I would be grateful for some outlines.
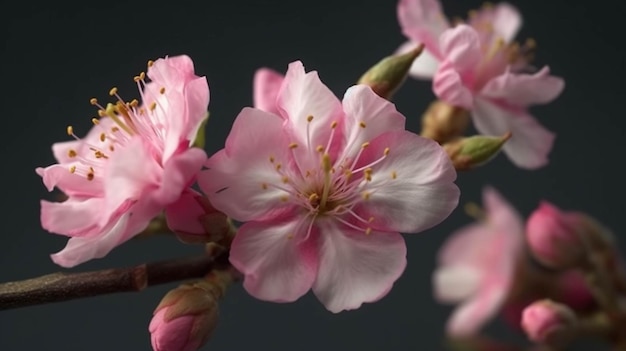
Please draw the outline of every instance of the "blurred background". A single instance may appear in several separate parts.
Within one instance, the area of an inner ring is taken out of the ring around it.
[[[291,61],[301,59],[308,70],[318,70],[322,80],[339,96],[372,65],[405,42],[397,22],[395,0],[239,1],[112,2],[95,0],[74,3],[15,1],[0,14],[2,29],[1,82],[3,86],[1,157],[4,161],[0,241],[0,281],[20,280],[58,271],[48,256],[64,247],[66,238],[44,232],[39,225],[39,199],[51,198],[33,169],[53,163],[50,144],[68,139],[64,129],[71,123],[79,136],[85,134],[96,111],[88,104],[91,97],[105,98],[113,85],[129,100],[138,96],[132,77],[145,68],[146,61],[167,55],[189,54],[194,60],[197,74],[207,76],[211,91],[211,117],[207,131],[207,151],[214,152],[221,148],[232,122],[242,107],[252,104],[252,77],[256,69],[264,65],[283,72]],[[558,135],[549,166],[537,171],[518,170],[502,155],[483,168],[459,175],[458,183],[462,191],[461,203],[480,200],[481,187],[491,183],[526,216],[545,198],[564,208],[587,211],[613,229],[624,247],[625,149],[626,54],[621,31],[626,14],[626,2],[612,1],[510,0],[521,10],[525,20],[519,40],[531,37],[538,41],[537,64],[549,64],[553,73],[566,78],[566,90],[556,102],[532,110],[538,119]],[[437,250],[450,232],[471,221],[460,206],[446,222],[424,233],[405,236],[409,247],[408,267],[389,295],[379,302],[336,315],[326,311],[311,294],[292,304],[274,304],[255,300],[236,284],[222,300],[220,325],[205,350],[243,350],[251,348],[274,350],[442,350],[443,330],[451,307],[438,305],[432,298],[431,276]],[[148,326],[154,308],[173,284],[151,288],[141,293],[126,293],[0,312],[0,351],[63,349],[67,351],[151,350]],[[201,247],[182,244],[173,237],[161,236],[131,241],[113,251],[108,257],[81,265],[72,271],[119,267],[202,252]],[[419,118],[433,97],[429,83],[408,80],[393,101],[407,117],[410,130],[419,131]],[[448,16],[466,16],[468,10],[481,6],[481,1],[441,0]],[[515,338],[515,334],[495,325],[489,331],[498,337]]]

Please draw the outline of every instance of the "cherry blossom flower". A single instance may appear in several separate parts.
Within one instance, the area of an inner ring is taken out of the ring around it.
[[[385,296],[404,270],[406,263],[406,246],[400,233],[420,232],[437,224],[447,217],[458,203],[459,191],[455,183],[456,173],[443,149],[436,143],[405,130],[405,119],[390,102],[376,95],[368,86],[359,85],[348,88],[342,102],[321,82],[316,71],[306,73],[300,61],[291,63],[276,97],[276,114],[253,108],[244,108],[235,121],[224,148],[210,158],[198,182],[214,206],[237,221],[245,222],[240,228],[232,243],[230,261],[245,277],[243,285],[249,293],[259,299],[277,302],[293,302],[311,290],[329,311],[336,312],[359,308],[364,302],[373,302]]]
[[[548,163],[548,156],[554,141],[554,134],[541,125],[528,112],[529,106],[549,103],[558,97],[564,88],[564,80],[551,75],[547,66],[538,70],[530,65],[535,42],[529,39],[524,45],[512,42],[522,23],[520,13],[512,6],[505,3],[487,6],[479,11],[471,12],[469,21],[452,26],[443,13],[438,0],[400,0],[398,7],[398,17],[404,34],[410,41],[398,50],[407,51],[418,43],[424,43],[426,50],[415,62],[410,72],[415,77],[433,79],[433,89],[438,98],[454,106],[470,110],[475,126],[480,133],[487,135],[501,135],[512,131],[512,138],[502,148],[514,164],[521,168],[536,169]]]
[[[486,213],[484,220],[462,228],[452,235],[443,246],[439,254],[439,266],[433,275],[435,294],[438,301],[445,303],[459,303],[448,322],[447,328],[449,335],[464,336],[476,333],[481,327],[498,313],[509,295],[515,279],[516,267],[523,252],[524,242],[524,224],[522,218],[512,206],[505,201],[495,189],[487,187],[482,194]]]
[[[84,139],[77,137],[72,126],[66,132],[76,140],[54,144],[52,148],[58,163],[45,168],[36,168],[49,192],[56,187],[69,197],[64,203],[42,201],[41,222],[44,229],[70,237],[66,247],[52,256],[54,262],[65,267],[71,267],[91,259],[103,257],[113,249],[143,230],[156,215],[165,210],[168,220],[173,219],[170,213],[181,213],[180,206],[198,203],[193,198],[197,195],[189,188],[207,158],[203,150],[192,146],[199,129],[207,114],[209,91],[206,78],[195,76],[192,60],[186,56],[176,56],[149,62],[147,74],[151,81],[146,83],[144,72],[135,77],[143,103],[136,100],[125,102],[113,87],[109,94],[118,100],[103,107],[95,98],[90,102],[97,107],[100,117],[93,119],[94,126]]]

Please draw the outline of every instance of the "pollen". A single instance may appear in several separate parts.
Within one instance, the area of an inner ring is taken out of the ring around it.
[[[138,100],[136,99],[134,99],[128,104],[132,107],[137,107],[139,104]]]
[[[320,153],[323,153],[325,151],[323,146],[322,145],[318,145],[316,148],[316,151]]]
[[[364,142],[361,147],[363,149],[367,148],[368,146],[369,148],[370,143],[368,142]]]
[[[150,60],[147,62],[147,66],[150,67],[152,67],[154,63],[154,61]]]
[[[370,223],[374,221],[375,219],[373,216],[371,217],[369,217],[368,222]]]
[[[149,107],[151,111],[154,111],[156,108],[156,104],[157,106],[156,102],[152,102]]]
[[[69,149],[71,150],[68,150],[68,157],[73,158],[77,156],[77,152],[73,149]]]
[[[267,190],[268,189],[268,185],[266,183],[262,183],[261,186],[261,187],[263,190]]]
[[[69,136],[70,136],[74,135],[73,128],[72,126],[68,126],[66,131]]]
[[[165,92],[165,87],[161,87],[159,91],[160,94],[164,94]]]
[[[112,132],[114,133],[119,131],[119,128],[117,127],[112,127],[111,129],[111,133]]]
[[[101,109],[97,111],[99,112],[98,113],[99,117],[103,117],[107,116],[106,111]]]
[[[69,172],[73,174],[73,172],[74,174],[76,170],[76,166],[72,166],[69,168]]]
[[[359,124],[360,127],[362,128],[366,128],[366,124],[365,123],[361,121]]]
[[[91,120],[94,125],[98,125],[100,123],[98,119],[96,118],[92,118],[92,120]]]
[[[309,115],[307,118],[307,122],[311,122],[314,118],[314,117],[313,115]]]
[[[292,149],[294,149],[298,147],[298,144],[294,142],[293,142],[289,144],[289,148]]]
[[[391,177],[392,179],[396,179],[397,178],[397,174],[396,171],[392,171],[391,173]]]
[[[389,155],[390,151],[390,148],[388,147],[387,146],[384,150],[384,154],[385,156]]]
[[[289,182],[289,178],[287,176],[283,176],[281,179],[283,183],[287,184]]]
[[[95,98],[91,98],[90,100],[90,104],[92,105],[96,105],[98,102],[99,101]]]
[[[270,163],[274,163],[275,162],[275,158],[273,156],[269,156],[269,159]]]
[[[105,133],[101,133],[100,136],[100,141],[103,142],[106,140],[106,135]]]
[[[363,199],[365,200],[369,200],[369,199],[371,195],[369,192],[365,191],[362,194]]]
[[[366,235],[370,235],[372,231],[372,229],[373,228],[370,227],[366,228],[365,233]]]
[[[117,87],[114,87],[110,89],[109,94],[111,96],[112,96],[116,95],[118,91]]]
[[[93,181],[93,180],[95,176],[93,172],[89,172],[88,174],[87,172],[87,180],[92,181]]]
[[[333,121],[330,126],[332,128],[330,129],[335,129],[337,127],[338,123],[337,121]]]
[[[276,170],[279,171],[281,170],[282,166],[282,164],[281,163],[277,163],[275,167]]]
[[[283,196],[281,196],[280,199],[282,202],[287,202],[289,200],[289,196],[285,195]]]

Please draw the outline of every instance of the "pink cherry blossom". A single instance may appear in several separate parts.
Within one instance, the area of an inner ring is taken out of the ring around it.
[[[151,342],[154,351],[196,351],[204,342],[200,338],[194,337],[193,330],[198,329],[197,324],[201,324],[205,318],[202,314],[196,315],[191,314],[168,320],[165,317],[168,311],[168,306],[156,312],[151,321],[149,326],[149,330],[151,334]]]
[[[521,16],[513,6],[505,3],[485,7],[472,13],[468,22],[451,26],[442,11],[440,3],[436,0],[400,0],[398,7],[398,17],[404,34],[410,40],[398,50],[406,51],[417,43],[424,43],[426,50],[416,61],[410,73],[415,77],[433,79],[433,90],[440,99],[454,106],[465,108],[470,111],[476,128],[481,133],[487,135],[502,135],[509,131],[514,135],[502,148],[514,164],[521,168],[536,169],[548,163],[548,155],[553,145],[554,135],[534,119],[528,112],[528,106],[547,103],[557,98],[565,88],[563,79],[551,75],[547,66],[537,70],[529,64],[535,44],[531,39],[521,46],[513,41],[522,23]]]
[[[385,296],[406,266],[406,246],[400,233],[419,232],[437,224],[447,217],[458,203],[459,191],[455,183],[456,173],[443,149],[436,143],[405,130],[405,119],[390,102],[378,96],[367,86],[359,85],[348,88],[342,103],[320,80],[316,71],[306,73],[301,62],[292,62],[276,98],[277,115],[253,108],[244,108],[235,121],[224,148],[209,159],[206,170],[199,178],[199,183],[215,207],[236,220],[244,222],[233,241],[230,256],[231,263],[245,275],[244,286],[249,293],[260,299],[277,302],[293,302],[311,290],[329,311],[336,312],[359,308],[362,303],[375,301]]]
[[[90,101],[99,109],[100,119],[93,119],[94,125],[85,138],[81,139],[76,136],[72,127],[68,127],[68,133],[76,140],[54,144],[52,148],[58,163],[37,171],[50,192],[56,187],[69,197],[64,203],[42,201],[41,222],[44,229],[70,237],[66,247],[52,256],[54,262],[65,267],[71,267],[94,258],[100,258],[144,229],[155,216],[164,210],[169,218],[171,213],[181,213],[179,206],[198,202],[189,200],[197,195],[189,188],[206,159],[205,151],[191,146],[207,113],[209,91],[206,78],[195,76],[192,60],[185,55],[150,61],[147,74],[151,81],[146,83],[144,73],[135,77],[143,103],[136,101],[124,102],[113,87],[110,92],[118,101],[102,107],[95,98]]]
[[[523,241],[524,227],[522,218],[512,206],[506,202],[496,190],[488,187],[483,191],[483,198],[486,214],[484,220],[462,228],[452,235],[443,246],[439,254],[439,266],[433,275],[435,294],[438,301],[445,303],[459,303],[448,322],[447,328],[450,335],[463,336],[474,334],[487,322],[499,312],[509,293],[515,278],[516,267],[523,251]]]
[[[276,102],[279,90],[284,79],[283,75],[269,68],[260,68],[255,73],[253,83],[253,106],[258,109],[275,114],[279,115]]]

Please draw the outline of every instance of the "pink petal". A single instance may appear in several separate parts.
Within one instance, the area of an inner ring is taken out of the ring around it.
[[[274,114],[279,114],[278,110],[276,106],[277,102],[278,93],[282,84],[284,79],[283,75],[269,68],[261,68],[256,71],[253,80],[253,101],[254,107]]]
[[[371,226],[380,230],[408,233],[413,233],[425,230],[443,221],[457,205],[460,193],[458,187],[454,184],[456,173],[447,155],[437,143],[407,131],[395,131],[386,133],[374,139],[363,153],[357,167],[363,167],[384,155],[385,149],[389,148],[390,152],[383,161],[373,166],[372,179],[364,189],[370,193],[369,199],[363,201],[357,210],[362,218],[374,217]]]
[[[160,182],[160,176],[163,171],[160,166],[150,153],[149,147],[142,138],[134,137],[123,149],[117,150],[110,156],[104,177],[104,186],[107,208],[116,208],[122,203],[130,199],[140,199],[144,194],[148,187],[156,187]]]
[[[546,165],[548,162],[548,156],[554,143],[555,135],[537,122],[533,117],[526,112],[521,110],[517,111],[503,108],[493,103],[480,99],[475,99],[475,108],[472,112],[473,120],[476,127],[479,132],[486,135],[502,135],[508,131],[512,131],[512,138],[504,144],[503,149],[506,154],[513,163],[520,168],[529,169],[536,169]]]
[[[173,156],[166,162],[162,171],[162,178],[157,191],[153,194],[155,201],[165,206],[177,200],[180,196],[182,191],[191,185],[200,171],[207,158],[206,153],[202,149],[193,147]]]
[[[91,230],[96,228],[102,217],[108,215],[103,210],[105,201],[101,198],[88,198],[79,200],[71,198],[63,202],[55,202],[41,201],[41,224],[44,229],[50,232],[71,236],[78,236],[86,234]]]
[[[188,140],[190,145],[192,145],[198,133],[199,128],[202,126],[207,116],[207,111],[210,99],[210,93],[208,83],[206,77],[199,77],[188,82],[184,89],[184,93],[186,105],[185,118],[180,121],[185,123],[181,128],[182,132],[180,136],[182,140]]]
[[[484,26],[485,23],[489,23],[493,29],[494,33],[508,43],[512,42],[522,25],[522,17],[518,10],[510,4],[506,3],[497,3],[491,8],[484,8],[478,11],[475,17],[470,19],[469,24],[474,27]]]
[[[474,261],[474,258],[482,255],[483,242],[491,240],[492,232],[482,223],[473,223],[460,228],[451,234],[447,239],[439,251],[438,256],[438,263],[443,266],[462,264]]]
[[[301,217],[294,220],[265,222],[248,222],[241,226],[232,244],[230,255],[230,262],[241,272],[245,275],[243,286],[250,294],[259,299],[276,302],[292,302],[304,295],[311,287],[317,273],[318,265],[315,246],[312,240],[303,241],[309,224],[301,225]]]
[[[451,62],[455,70],[462,75],[470,71],[476,70],[476,67],[483,57],[481,46],[480,37],[476,30],[470,26],[461,24],[453,28],[448,29],[442,33],[439,39],[439,43],[442,57],[442,60]]]
[[[438,41],[439,36],[450,26],[442,10],[440,2],[436,0],[400,0],[397,9],[397,16],[404,35],[413,42],[424,43],[425,47],[436,57],[440,57]]]
[[[288,147],[289,142],[281,132],[282,120],[277,116],[254,108],[244,108],[238,116],[227,139],[225,148],[211,157],[206,164],[209,169],[202,172],[198,180],[200,186],[215,207],[229,216],[240,221],[257,220],[274,217],[277,211],[284,211],[285,205],[280,198],[287,193],[277,188],[266,186],[272,184],[282,184],[281,176],[275,169],[277,163],[281,163],[286,166],[289,160]],[[270,156],[274,158],[274,163],[270,162]]]
[[[508,291],[494,282],[484,286],[478,294],[476,298],[467,301],[456,308],[449,320],[447,326],[447,330],[450,335],[459,337],[472,335],[478,332],[480,328],[496,315],[505,300]]]
[[[102,182],[100,178],[95,178],[90,182],[86,177],[69,171],[69,166],[65,165],[56,164],[45,168],[37,168],[36,173],[41,176],[44,184],[48,191],[52,191],[56,187],[69,196],[84,196],[86,197],[103,195],[104,191],[102,186]]]
[[[465,86],[461,76],[450,61],[443,61],[435,75],[433,82],[433,91],[437,97],[453,106],[460,107],[467,109],[472,109],[473,105],[473,94],[471,90]]]
[[[70,268],[92,259],[97,258],[101,258],[108,254],[114,247],[118,246],[120,242],[123,238],[126,232],[128,222],[130,217],[130,212],[121,217],[109,228],[99,236],[79,237],[74,237],[69,240],[65,248],[56,254],[51,255],[52,260],[57,264],[66,268]]]
[[[68,154],[70,150],[77,150],[82,143],[81,141],[75,140],[70,141],[53,143],[52,148],[53,154],[58,163],[69,163],[75,161],[75,158],[69,157]]]
[[[560,95],[564,88],[565,84],[562,78],[551,76],[549,68],[547,66],[535,74],[518,74],[508,71],[497,77],[490,80],[482,90],[481,95],[488,98],[497,99],[501,99],[511,104],[518,106],[526,106],[538,104],[545,104],[555,99]]]
[[[410,69],[409,75],[415,78],[422,79],[433,79],[439,65],[439,61],[436,56],[426,49],[425,48],[416,60],[415,60]],[[417,45],[416,43],[411,41],[407,41],[399,47],[395,54],[402,54],[407,53],[415,48]]]
[[[148,67],[147,76],[154,82],[162,86],[177,87],[182,87],[187,82],[195,78],[193,61],[189,56],[183,55],[176,56],[157,59],[152,65]]]
[[[290,64],[280,91],[277,98],[277,107],[285,121],[285,125],[292,138],[291,142],[298,142],[302,145],[307,145],[307,133],[310,140],[310,147],[300,147],[294,150],[299,156],[308,155],[308,150],[320,145],[327,145],[331,132],[331,122],[341,123],[343,118],[342,106],[340,102],[330,89],[321,82],[316,71],[305,73],[304,67],[300,61],[296,61]],[[335,135],[333,139],[337,141],[333,146],[338,147],[341,140],[341,135]],[[306,169],[317,167],[318,163],[313,164],[303,164]],[[298,157],[305,162],[314,160],[310,157]],[[308,123],[308,116],[313,116],[313,120]]]
[[[382,133],[389,131],[397,131],[405,129],[405,117],[397,111],[395,105],[387,100],[377,95],[369,86],[363,85],[358,85],[349,88],[346,92],[343,99],[343,109],[346,115],[344,127],[345,143],[343,154],[350,156],[356,155],[361,148],[364,142],[368,142]],[[361,122],[366,127],[362,127]]]
[[[464,300],[470,297],[477,292],[480,286],[483,273],[474,267],[461,265],[452,265],[438,268],[433,275],[433,284],[437,301],[444,303],[456,303]]]
[[[336,313],[346,310],[358,309],[363,303],[378,301],[388,293],[397,279],[402,275],[406,265],[406,247],[403,239],[399,233],[379,232],[373,231],[368,235],[345,226],[333,221],[319,221],[320,237],[320,261],[319,272],[313,286],[314,293],[330,312]]]

